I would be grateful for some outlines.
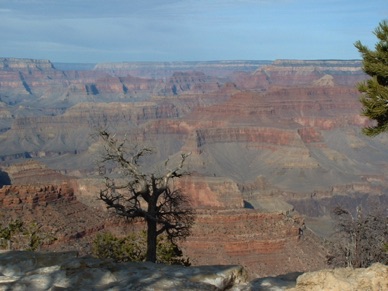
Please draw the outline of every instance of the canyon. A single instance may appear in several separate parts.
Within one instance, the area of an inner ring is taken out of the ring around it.
[[[246,267],[250,276],[257,277],[320,269],[324,267],[326,252],[319,237],[330,235],[330,210],[339,203],[352,209],[360,205],[365,208],[388,204],[388,184],[386,178],[388,166],[387,137],[383,135],[373,138],[363,136],[360,129],[370,123],[362,116],[356,84],[368,78],[361,69],[361,62],[356,60],[325,60],[305,61],[299,60],[157,63],[131,63],[97,64],[93,67],[56,65],[46,60],[0,58],[0,159],[1,173],[0,206],[5,218],[25,217],[29,221],[37,221],[58,236],[58,240],[46,249],[71,250],[75,248],[85,254],[95,234],[102,231],[131,231],[131,227],[111,216],[96,198],[102,183],[96,163],[101,152],[101,143],[94,135],[99,128],[107,128],[119,136],[126,136],[130,143],[155,147],[155,155],[145,161],[146,167],[163,165],[166,159],[174,160],[182,152],[192,152],[186,168],[193,174],[175,182],[189,196],[197,213],[193,234],[181,245],[194,265],[213,264],[239,264]],[[305,222],[308,227],[301,238],[299,229]]]

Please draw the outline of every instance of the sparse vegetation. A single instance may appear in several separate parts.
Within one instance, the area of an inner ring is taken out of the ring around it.
[[[107,232],[97,235],[93,243],[93,255],[99,258],[107,258],[112,259],[117,262],[126,262],[130,261],[137,262],[142,262],[146,260],[146,232],[143,232],[137,233],[133,233],[121,238],[115,236],[111,233]],[[157,258],[156,262],[160,263],[189,266],[190,264],[189,259],[183,257],[182,252],[177,245],[174,244],[169,241],[166,235],[158,236],[157,243]]]
[[[388,240],[388,217],[384,211],[375,213],[363,213],[362,209],[358,207],[355,214],[344,208],[340,207],[336,207],[333,211],[334,218],[336,222],[336,232],[333,238],[331,249],[331,254],[328,258],[328,263],[335,267],[355,267],[357,268],[370,266],[372,263],[379,262],[384,264],[388,264],[388,254],[387,250]]]
[[[108,232],[103,232],[105,233],[98,234],[93,242],[93,250],[92,248],[93,255],[99,258],[107,258],[112,259],[117,262],[137,261],[140,262],[145,260],[145,243],[140,241],[140,239],[138,236],[131,234],[123,238],[119,238]]]
[[[4,249],[12,247],[12,249],[25,250],[29,250],[34,251],[39,249],[42,244],[50,244],[56,240],[55,237],[46,233],[41,230],[41,225],[35,222],[33,222],[27,225],[19,220],[12,220],[5,226],[0,225],[0,248]]]

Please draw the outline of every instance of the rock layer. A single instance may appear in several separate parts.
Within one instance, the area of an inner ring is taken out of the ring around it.
[[[201,210],[193,236],[187,242],[193,252],[190,256],[198,263],[210,264],[215,261],[245,264],[252,274],[275,274],[292,270],[315,269],[324,259],[324,255],[315,256],[318,243],[313,235],[306,234],[306,240],[298,240],[298,223],[288,220],[293,207],[304,214],[327,215],[329,206],[338,201],[335,194],[353,195],[358,202],[361,193],[386,195],[388,188],[384,179],[375,178],[387,172],[387,137],[370,139],[360,135],[360,128],[368,124],[367,120],[360,116],[360,105],[355,83],[366,78],[357,61],[298,61],[282,60],[264,64],[233,63],[229,68],[242,66],[242,72],[228,73],[226,63],[205,64],[209,70],[225,72],[221,75],[199,72],[198,68],[175,70],[183,64],[169,65],[162,78],[143,74],[142,68],[122,64],[103,66],[87,71],[58,70],[46,61],[1,59],[0,82],[0,144],[2,165],[7,166],[20,159],[36,159],[63,173],[68,173],[86,179],[71,182],[78,200],[63,202],[63,208],[56,208],[62,203],[52,203],[36,206],[33,213],[19,209],[8,217],[25,216],[32,220],[36,214],[41,223],[54,223],[55,231],[60,231],[63,242],[75,237],[73,242],[106,226],[104,211],[92,214],[91,207],[102,208],[91,201],[100,184],[96,176],[95,161],[101,146],[100,141],[88,137],[98,128],[107,128],[135,143],[150,145],[159,150],[152,160],[159,166],[180,156],[180,152],[192,152],[188,169],[194,173],[193,178],[179,182],[192,198],[194,205]],[[21,170],[16,180],[28,182],[34,178]],[[67,230],[61,219],[70,221],[71,230]],[[55,177],[42,167],[42,176]],[[42,214],[50,214],[50,220]],[[131,75],[130,69],[138,72]]]
[[[307,232],[301,237],[298,232],[303,223],[303,218],[291,214],[271,213],[261,213],[255,210],[241,209],[239,210],[211,210],[198,212],[192,234],[183,245],[185,252],[195,265],[210,264],[217,262],[223,264],[240,264],[246,268],[251,278],[278,275],[294,271],[316,270],[325,266],[324,261],[325,251],[319,240],[311,233]]]

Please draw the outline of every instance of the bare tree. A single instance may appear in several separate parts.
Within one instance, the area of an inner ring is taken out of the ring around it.
[[[169,161],[165,161],[164,168],[160,174],[154,172],[148,173],[140,167],[139,163],[142,158],[153,151],[149,148],[142,148],[138,149],[134,148],[130,151],[126,146],[126,140],[120,140],[106,130],[99,130],[99,136],[102,140],[104,144],[104,151],[101,162],[104,165],[116,166],[120,173],[120,179],[114,178],[110,175],[105,175],[105,188],[100,191],[99,198],[106,203],[107,207],[114,210],[117,215],[133,220],[137,218],[141,218],[146,222],[147,232],[147,250],[146,261],[156,262],[157,237],[162,234],[165,233],[171,242],[176,243],[177,240],[186,238],[190,234],[190,230],[194,220],[194,210],[190,207],[188,198],[184,195],[180,189],[173,189],[172,180],[188,174],[184,169],[184,164],[189,154],[181,154],[180,161],[171,169],[168,168]]]
[[[363,213],[362,209],[358,207],[354,216],[349,210],[337,206],[333,211],[336,224],[336,232],[333,239],[331,254],[328,259],[328,263],[334,266],[349,267],[355,267],[357,268],[370,266],[373,262],[388,263],[388,254],[385,249],[388,239],[388,219],[385,211],[373,213]]]

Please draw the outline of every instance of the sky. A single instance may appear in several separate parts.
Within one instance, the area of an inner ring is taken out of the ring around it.
[[[201,61],[224,60],[327,59],[361,59],[360,55],[353,44],[358,40],[372,49],[377,41],[373,31],[381,21],[388,18],[388,0],[0,0],[0,57],[48,59],[54,62],[85,63],[147,61]]]

